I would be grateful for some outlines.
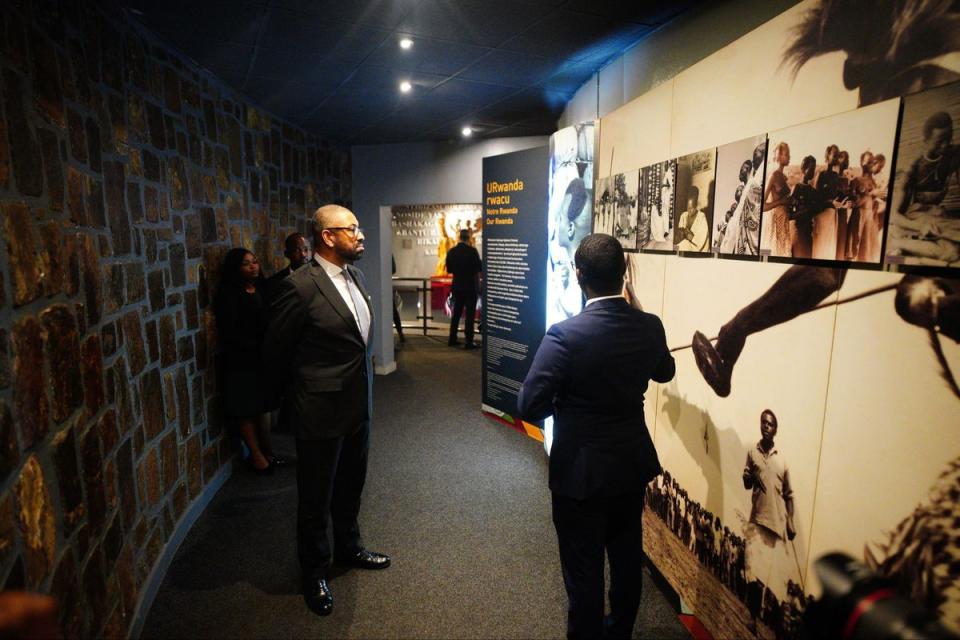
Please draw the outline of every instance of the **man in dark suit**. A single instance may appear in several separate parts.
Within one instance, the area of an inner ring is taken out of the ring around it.
[[[539,347],[518,398],[519,415],[532,422],[554,415],[554,435],[549,464],[549,484],[552,494],[553,515],[568,601],[568,638],[630,638],[640,601],[642,578],[642,516],[646,484],[662,471],[644,419],[643,400],[649,381],[666,382],[674,376],[675,364],[667,348],[663,326],[658,317],[632,308],[622,295],[626,265],[622,246],[611,235],[593,234],[584,238],[575,255],[576,278],[588,301],[581,313],[551,326]],[[610,561],[610,615],[604,619],[604,549]]]
[[[458,345],[457,334],[461,315],[465,312],[464,327],[465,349],[477,348],[473,341],[474,325],[479,287],[479,274],[482,269],[482,264],[478,251],[469,244],[470,230],[464,229],[459,232],[459,243],[449,250],[446,257],[446,270],[453,275],[451,291],[453,296],[453,304],[448,345],[453,346]]]
[[[298,458],[297,471],[298,496],[297,546],[306,603],[318,615],[329,615],[334,601],[327,579],[331,562],[368,569],[382,569],[390,566],[389,556],[366,550],[360,539],[358,516],[367,467],[370,417],[372,412],[372,309],[361,272],[351,264],[362,256],[364,236],[352,211],[337,205],[326,205],[313,214],[314,259],[282,281],[271,306],[271,317],[264,341],[264,356],[270,378],[282,381],[288,414],[295,429]],[[327,525],[332,520],[333,546],[328,538]]]
[[[311,254],[303,234],[299,232],[294,232],[286,237],[284,245],[284,255],[288,261],[288,266],[275,273],[266,280],[265,285],[265,290],[269,298],[273,297],[277,291],[279,283],[310,260]]]

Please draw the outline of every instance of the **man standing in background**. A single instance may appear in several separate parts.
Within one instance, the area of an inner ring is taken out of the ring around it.
[[[448,345],[453,346],[458,345],[457,336],[461,315],[465,315],[464,326],[465,349],[473,349],[477,346],[473,343],[474,326],[479,288],[479,275],[482,269],[482,264],[478,251],[470,245],[470,231],[462,228],[459,232],[459,243],[446,253],[446,271],[454,276],[451,289],[453,300],[452,311]]]
[[[288,266],[275,273],[266,280],[265,287],[269,301],[274,295],[278,288],[280,282],[309,261],[311,257],[311,253],[303,234],[299,232],[294,232],[286,237],[284,245],[284,255],[288,261]]]
[[[551,326],[540,345],[518,397],[519,416],[532,422],[554,415],[555,422],[549,467],[549,484],[552,494],[553,514],[568,602],[568,638],[630,638],[640,603],[642,580],[642,514],[646,484],[661,472],[660,462],[644,420],[643,397],[651,379],[664,383],[673,378],[676,366],[667,346],[661,319],[631,307],[623,296],[625,257],[620,242],[608,234],[592,234],[584,238],[575,254],[576,278],[588,302],[581,313]],[[604,618],[604,551],[610,562],[610,615]]]

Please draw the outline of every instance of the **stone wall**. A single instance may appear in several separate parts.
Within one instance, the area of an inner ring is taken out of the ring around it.
[[[52,593],[59,599],[65,636],[126,636],[148,575],[188,506],[236,455],[220,421],[212,362],[215,340],[210,301],[220,258],[233,245],[255,249],[268,270],[282,266],[281,241],[319,202],[350,201],[349,155],[247,104],[208,73],[170,51],[126,16],[88,2],[8,2],[0,15],[0,449],[0,586]]]

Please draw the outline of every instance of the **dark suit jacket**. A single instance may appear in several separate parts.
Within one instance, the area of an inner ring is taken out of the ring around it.
[[[659,460],[644,419],[643,396],[650,380],[666,382],[673,378],[675,365],[667,347],[662,323],[656,316],[631,308],[623,298],[596,301],[576,316],[553,325],[547,332],[535,356],[518,398],[519,415],[525,419],[536,422],[552,414],[555,418],[549,475],[550,490],[558,494],[578,499],[643,491],[646,484],[661,471]]]
[[[365,344],[353,315],[328,275],[314,259],[279,283],[277,293],[273,300],[263,348],[267,377],[282,386],[288,414],[298,439],[315,440],[350,434],[372,415],[372,374],[371,349]],[[370,310],[371,320],[369,344],[374,334],[373,315],[362,272],[349,265],[348,270],[358,284]]]
[[[290,265],[275,273],[265,280],[264,283],[263,290],[267,304],[274,298],[279,290],[279,284],[289,276],[292,272]]]
[[[453,275],[452,290],[465,293],[473,293],[478,291],[478,275],[482,269],[482,262],[477,250],[466,243],[460,242],[448,251],[446,258],[446,270]]]

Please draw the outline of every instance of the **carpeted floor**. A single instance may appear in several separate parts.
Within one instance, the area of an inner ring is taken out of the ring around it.
[[[564,638],[566,605],[546,484],[546,462],[541,444],[480,414],[481,352],[453,349],[434,339],[411,337],[398,355],[398,372],[376,378],[370,464],[361,515],[363,537],[368,548],[391,554],[394,566],[384,571],[352,571],[333,575],[334,613],[325,619],[313,615],[302,602],[294,543],[295,471],[291,467],[264,479],[239,468],[198,520],[177,553],[149,613],[142,634],[146,638],[212,637],[255,638],[304,637],[363,638]],[[689,635],[647,574],[635,637],[689,639]],[[291,434],[276,434],[274,443],[280,454],[295,457]]]

